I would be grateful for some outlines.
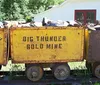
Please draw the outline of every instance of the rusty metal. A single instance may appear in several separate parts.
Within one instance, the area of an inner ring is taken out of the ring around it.
[[[96,66],[95,67],[93,70],[94,70],[94,75],[98,78],[100,79],[100,64]]]
[[[68,78],[70,75],[70,69],[67,63],[65,64],[58,64],[53,66],[53,73],[56,79],[60,80],[64,80]]]
[[[88,53],[89,43],[89,30],[84,28],[85,29],[84,42],[84,59],[88,60],[87,59],[88,57]]]
[[[4,28],[4,45],[5,43],[4,55],[5,58],[4,59],[5,63],[3,64],[6,65],[8,61],[9,53],[8,54],[9,50],[8,52],[9,48],[8,46],[9,42],[8,44],[9,41],[7,41],[8,39],[8,33],[9,33],[7,28]]]
[[[56,60],[53,60],[49,61],[51,60],[47,61],[43,61],[45,60],[39,61],[41,60],[36,61],[34,60],[30,60],[26,61],[28,60],[21,61],[15,60],[12,58],[12,62],[15,63],[25,63],[23,62],[27,63],[31,63],[35,64],[36,62],[36,64],[41,63],[42,64],[43,63],[47,64],[54,63],[60,63],[58,62],[63,63],[76,61],[75,62],[83,61],[83,59],[74,59],[76,60],[72,59],[62,60],[58,60],[54,61]],[[82,55],[82,57],[83,57],[83,56]]]
[[[39,66],[35,65],[31,66],[30,66],[26,68],[26,75],[29,80],[34,81],[39,81],[43,76],[43,68]]]
[[[96,30],[98,31],[91,31],[89,41],[89,49],[88,54],[89,52],[87,60],[91,62],[99,62],[100,60],[100,30]]]

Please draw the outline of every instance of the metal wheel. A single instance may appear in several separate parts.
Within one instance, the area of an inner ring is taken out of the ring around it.
[[[26,68],[26,75],[29,80],[34,81],[38,81],[42,78],[43,74],[43,68],[38,65],[33,65],[35,66],[30,66]]]
[[[69,64],[58,64],[60,65],[55,65],[53,68],[53,73],[56,79],[60,80],[64,80],[68,78],[70,74],[70,69],[68,65]]]
[[[94,75],[98,78],[100,78],[100,64],[98,65],[96,65],[93,69]]]

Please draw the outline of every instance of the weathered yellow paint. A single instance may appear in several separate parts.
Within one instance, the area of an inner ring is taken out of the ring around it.
[[[75,61],[79,61],[83,60],[84,48],[84,36],[85,32],[84,28],[80,27],[81,28],[75,27],[63,27],[65,28],[57,27],[53,28],[51,27],[47,27],[49,28],[44,29],[46,28],[22,28],[10,29],[11,47],[11,53],[12,59],[14,63],[48,63],[53,62],[51,63],[58,62],[62,62]],[[53,37],[54,38],[58,37],[57,38],[57,40],[52,39],[48,39],[47,41],[44,39],[42,39],[46,37],[49,38]],[[52,46],[53,44],[53,48]]]
[[[7,36],[6,29],[0,29],[0,65],[5,65],[7,62]]]
[[[88,59],[88,55],[89,43],[89,30],[87,28],[85,31],[85,44],[84,48],[85,48],[84,58],[87,60]]]

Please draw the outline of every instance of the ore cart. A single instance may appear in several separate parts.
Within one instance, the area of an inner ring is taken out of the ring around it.
[[[95,30],[97,31],[91,31],[89,34],[89,44],[88,57],[86,58],[87,62],[86,64],[87,68],[91,69],[93,74],[98,78],[100,78],[100,30]]]
[[[57,78],[59,80],[64,80],[69,77],[70,73],[70,68],[68,64],[66,63],[71,62],[80,61],[84,60],[85,50],[84,46],[85,38],[85,29],[82,27],[37,27],[29,28],[26,27],[22,28],[11,28],[10,31],[10,44],[11,50],[10,48],[12,61],[14,63],[25,63],[26,71],[26,76],[27,76],[29,80],[33,81],[37,81],[41,79],[43,75],[44,71],[43,68],[48,67],[50,67],[56,79]]]
[[[0,28],[0,70],[2,65],[6,65],[7,63],[8,58],[6,57],[8,57],[7,48],[8,50],[7,45],[7,29],[5,28]]]

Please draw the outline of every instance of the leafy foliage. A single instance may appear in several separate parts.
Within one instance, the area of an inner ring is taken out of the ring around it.
[[[1,19],[6,20],[12,20],[25,19],[25,17],[29,16],[33,16],[35,14],[43,11],[49,9],[49,6],[54,5],[56,5],[61,3],[65,0],[0,0],[0,20],[3,20]]]
[[[60,4],[65,0],[29,0],[28,6],[32,13],[38,13],[45,10],[49,9],[49,6],[58,5],[56,4]]]

